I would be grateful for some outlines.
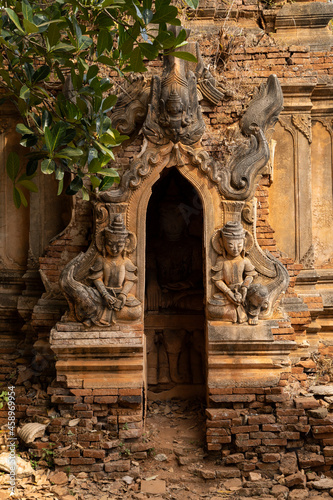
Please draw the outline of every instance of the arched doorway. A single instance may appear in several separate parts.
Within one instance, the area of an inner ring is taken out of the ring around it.
[[[153,187],[147,210],[146,270],[145,331],[147,342],[147,377],[148,391],[158,394],[160,399],[173,397],[182,398],[205,396],[205,359],[203,261],[203,208],[199,197],[193,186],[175,168],[165,169]]]

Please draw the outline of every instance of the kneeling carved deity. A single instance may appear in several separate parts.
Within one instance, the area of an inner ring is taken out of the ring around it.
[[[103,252],[98,254],[88,271],[83,283],[75,279],[75,266],[80,263],[80,255],[77,262],[73,261],[64,269],[61,279],[62,288],[74,307],[75,317],[87,326],[93,325],[108,326],[114,324],[118,320],[132,321],[140,318],[142,310],[140,301],[133,295],[129,293],[137,280],[137,268],[126,255],[130,241],[129,234],[120,215],[116,215],[110,226],[104,230],[104,241]]]
[[[248,289],[257,273],[254,266],[245,255],[247,240],[250,236],[243,228],[240,222],[229,222],[213,236],[213,246],[220,254],[217,258],[215,266],[212,268],[213,274],[212,281],[219,292],[214,294],[209,301],[208,309],[211,317],[234,323],[245,323],[248,318],[246,310],[246,301]],[[249,324],[255,324],[251,320]]]

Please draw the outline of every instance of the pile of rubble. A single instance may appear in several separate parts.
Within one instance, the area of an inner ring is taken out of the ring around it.
[[[223,498],[238,500],[249,498],[287,500],[316,500],[333,497],[333,476],[331,471],[318,463],[318,457],[323,457],[317,444],[307,445],[301,450],[288,450],[280,461],[279,470],[243,470],[239,465],[244,460],[255,463],[257,459],[249,452],[233,453],[226,449],[217,456],[207,455],[205,448],[205,410],[200,401],[193,402],[171,400],[150,402],[148,409],[146,431],[142,445],[148,451],[139,453],[127,448],[119,453],[127,452],[125,463],[129,463],[126,472],[121,469],[112,473],[84,471],[74,474],[70,467],[61,471],[51,470],[52,464],[46,462],[53,457],[53,450],[49,447],[46,423],[30,423],[19,431],[21,442],[26,441],[26,451],[16,450],[21,469],[17,471],[16,495],[10,498],[25,500],[38,500],[43,498],[53,500],[110,500],[131,499],[144,500],[149,498],[181,500],[194,500],[201,498],[216,500]],[[307,411],[317,421],[330,418],[330,395],[318,393],[319,389],[311,388],[313,395],[329,404]],[[0,500],[8,498],[9,478],[8,470],[2,468],[3,472],[0,476]],[[327,444],[324,449],[326,456],[333,456],[333,445]],[[1,445],[0,462],[5,459],[7,453]],[[320,391],[328,391],[330,386],[320,386]],[[300,468],[300,456],[304,465]],[[72,421],[73,428],[78,422]],[[34,450],[35,458],[30,455]],[[332,429],[325,429],[329,434]]]
[[[90,474],[82,472],[76,477],[59,472],[41,470],[35,471],[31,474],[26,472],[17,476],[16,494],[10,498],[24,500],[37,500],[41,499],[56,500],[115,500],[128,499],[145,500],[149,498],[183,500],[195,500],[199,498],[204,498],[212,500],[225,499],[244,500],[248,498],[264,500],[320,500],[333,497],[333,479],[310,472],[305,474],[301,472],[286,476],[282,475],[269,479],[257,472],[250,472],[247,478],[243,477],[238,469],[216,466],[198,462],[186,468],[177,466],[173,457],[161,454],[151,459],[150,470],[142,470],[138,473],[137,465],[133,463],[133,469],[125,476],[119,475],[119,479],[100,478],[94,473]],[[9,474],[2,474],[0,478],[0,500],[9,499]],[[172,470],[172,475],[167,474]]]

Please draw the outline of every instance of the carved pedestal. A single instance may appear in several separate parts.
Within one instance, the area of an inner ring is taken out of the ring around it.
[[[95,327],[87,329],[81,324],[72,322],[60,323],[51,331],[51,346],[56,356],[57,381],[62,388],[60,392],[56,390],[52,397],[52,402],[58,405],[62,417],[80,418],[80,423],[76,435],[72,435],[71,442],[90,447],[106,448],[109,439],[119,438],[123,440],[141,437],[143,430],[145,378],[144,362],[145,340],[141,323],[130,325],[116,325],[106,328]],[[68,436],[66,419],[57,437],[57,442],[66,447]],[[84,435],[88,430],[98,432],[98,444],[94,433]]]
[[[286,446],[287,440],[300,435],[280,432],[279,426],[270,425],[276,423],[275,409],[289,407],[289,395],[284,393],[280,380],[284,374],[290,372],[291,368],[288,356],[291,350],[296,348],[296,343],[291,341],[275,341],[271,329],[274,325],[274,321],[264,321],[255,326],[235,325],[223,322],[209,321],[207,325],[208,353],[208,372],[207,376],[208,400],[206,430],[207,447],[209,451],[218,451],[227,447],[232,453],[253,452],[257,447],[269,445]],[[253,470],[257,467],[249,461],[247,470]]]
[[[289,352],[297,346],[294,341],[274,341],[271,328],[277,325],[272,321],[260,322],[257,326],[237,325],[219,321],[208,321],[207,327],[208,349],[208,381],[209,403],[228,402],[228,398],[223,399],[219,393],[219,388],[223,394],[223,388],[268,387],[276,386],[280,379],[281,372],[290,371],[290,362],[288,358]]]
[[[58,323],[51,333],[51,346],[57,357],[56,367],[57,371],[57,380],[63,382],[70,388],[77,388],[88,389],[93,388],[100,389],[125,388],[142,389],[144,384],[143,375],[143,362],[144,338],[141,324],[135,324],[130,327],[115,325],[110,328],[101,329],[97,327],[87,330],[83,325],[76,323]]]

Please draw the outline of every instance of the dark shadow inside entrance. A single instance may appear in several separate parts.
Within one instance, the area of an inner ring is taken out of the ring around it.
[[[148,390],[152,393],[158,393],[159,399],[172,397],[181,398],[204,396],[205,386],[204,368],[205,364],[204,320],[203,299],[204,295],[203,284],[203,256],[202,245],[203,223],[203,212],[201,200],[193,187],[174,167],[163,172],[159,181],[155,184],[149,203],[147,213],[146,293],[145,330],[147,341],[147,374]]]

